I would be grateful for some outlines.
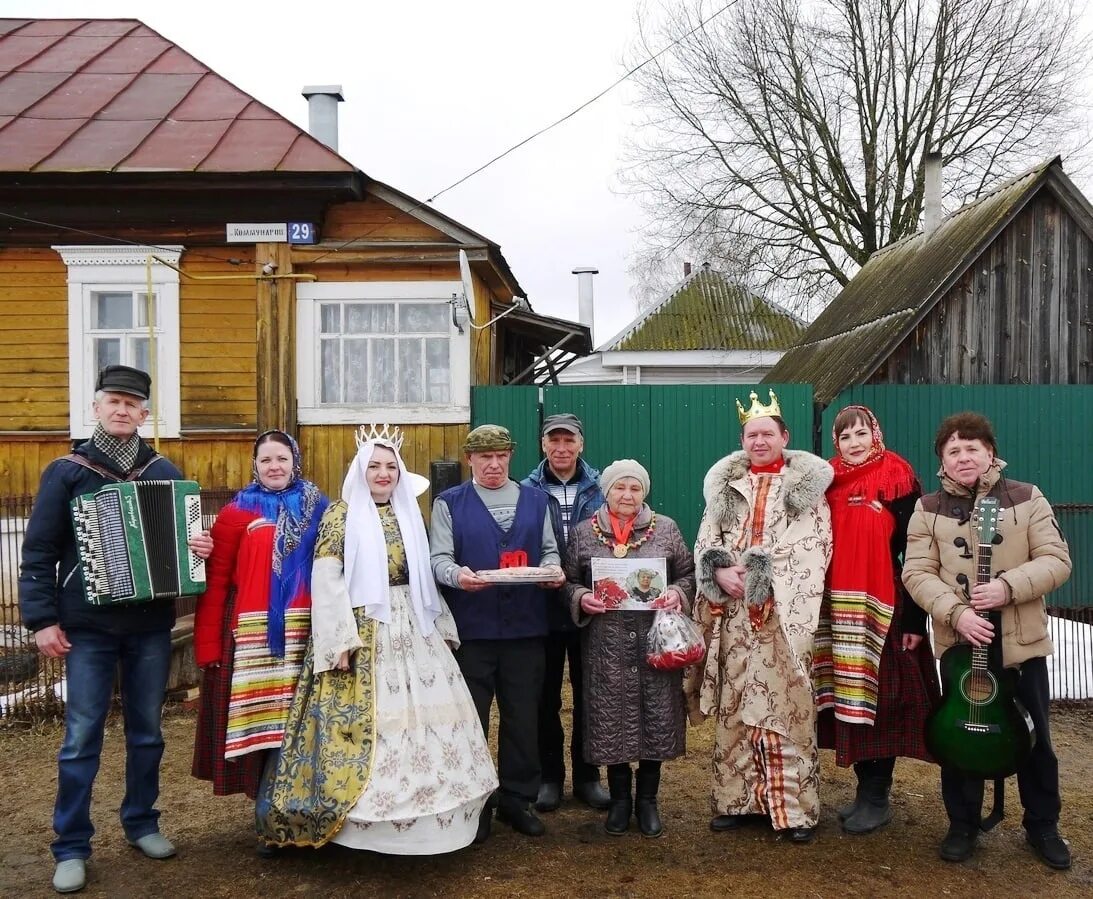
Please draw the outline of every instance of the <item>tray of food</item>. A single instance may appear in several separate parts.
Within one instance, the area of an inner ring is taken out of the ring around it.
[[[554,580],[558,575],[558,569],[549,567],[527,566],[518,566],[498,569],[480,570],[474,573],[480,578],[491,583],[502,584],[524,584],[546,582]]]

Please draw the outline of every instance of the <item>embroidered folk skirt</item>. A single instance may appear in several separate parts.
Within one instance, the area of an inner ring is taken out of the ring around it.
[[[453,656],[438,632],[422,636],[410,604],[408,586],[391,586],[391,624],[371,621],[355,609],[364,648],[354,653],[350,671],[311,675],[310,654],[296,696],[268,810],[259,804],[259,815],[267,814],[266,839],[277,844],[318,845],[328,842],[390,854],[423,855],[451,852],[472,843],[480,814],[498,781],[473,702]]]

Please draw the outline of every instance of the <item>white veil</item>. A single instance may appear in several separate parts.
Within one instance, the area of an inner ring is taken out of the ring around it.
[[[346,583],[352,607],[364,607],[369,618],[390,624],[390,596],[386,542],[376,506],[367,483],[365,475],[375,447],[382,446],[395,453],[400,477],[390,500],[405,547],[409,575],[411,604],[422,633],[426,637],[434,631],[436,619],[444,608],[431,570],[429,546],[423,519],[416,498],[422,484],[428,488],[428,480],[408,472],[395,443],[383,438],[364,441],[350,466],[342,488],[342,497],[347,504],[344,562]]]

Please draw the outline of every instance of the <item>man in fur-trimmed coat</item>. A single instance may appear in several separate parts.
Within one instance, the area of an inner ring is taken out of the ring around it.
[[[693,616],[707,631],[709,649],[704,667],[689,671],[687,690],[691,723],[716,715],[711,829],[716,832],[732,830],[761,815],[799,844],[811,841],[818,818],[818,754],[811,673],[812,643],[818,620],[832,538],[830,513],[824,494],[834,475],[829,463],[809,453],[786,450],[790,437],[772,392],[772,405],[763,407],[753,398],[752,415],[741,410],[743,449],[722,459],[711,468],[704,480],[705,509],[696,544],[697,595]]]

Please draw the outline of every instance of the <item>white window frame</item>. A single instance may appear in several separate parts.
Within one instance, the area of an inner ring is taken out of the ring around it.
[[[90,321],[93,294],[112,291],[147,293],[147,260],[151,253],[177,267],[184,248],[177,245],[158,247],[62,245],[53,247],[61,256],[68,270],[68,317],[70,430],[72,438],[86,438],[92,435],[95,425],[92,407],[96,378]],[[159,432],[161,437],[179,437],[181,429],[179,272],[152,260],[152,287],[157,299],[157,383],[152,386],[159,422]],[[151,415],[139,432],[146,437],[153,435],[153,424]]]
[[[302,282],[297,285],[297,369],[298,423],[303,424],[358,424],[369,420],[396,423],[467,423],[470,419],[470,327],[464,322],[462,335],[448,317],[450,388],[448,404],[324,405],[320,403],[321,372],[319,304],[323,302],[396,301],[450,302],[453,294],[461,296],[464,290],[460,281],[410,281],[406,282]]]

